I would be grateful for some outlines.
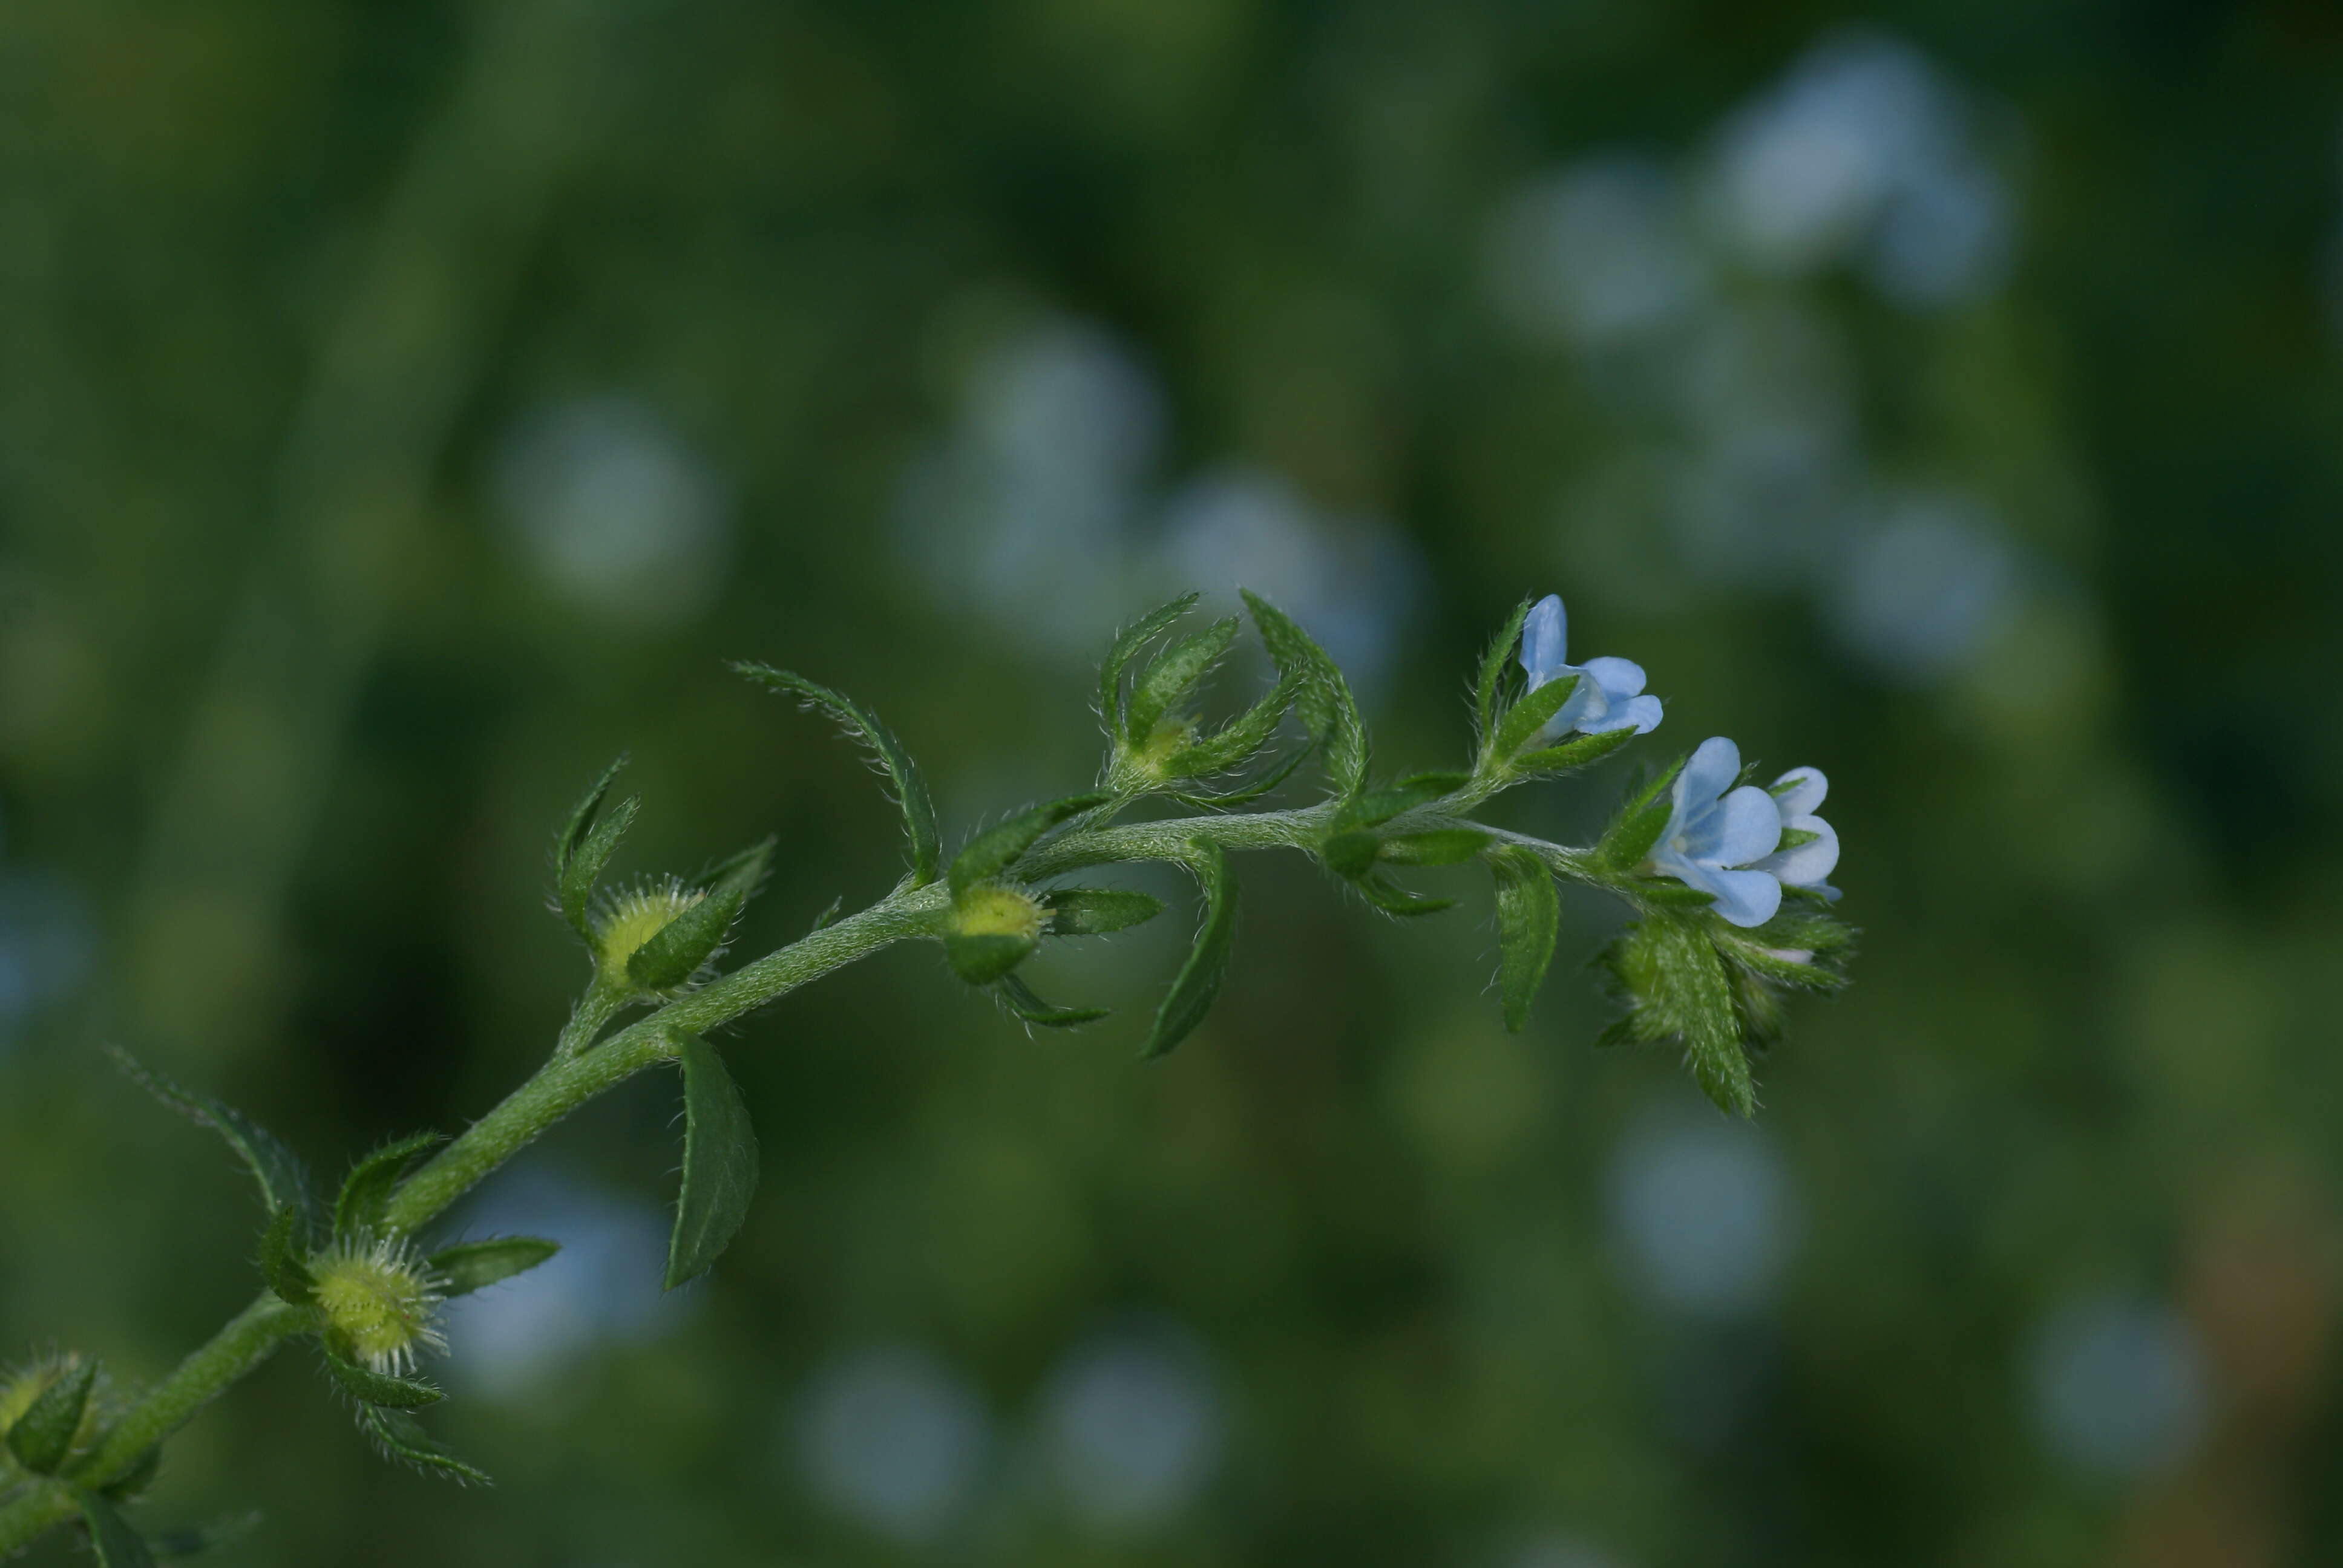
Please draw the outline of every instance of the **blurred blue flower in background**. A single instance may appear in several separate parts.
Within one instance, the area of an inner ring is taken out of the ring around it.
[[[1075,1348],[1052,1373],[1044,1395],[1042,1413],[1052,1473],[1069,1510],[1093,1529],[1111,1534],[1138,1534],[1161,1525],[1192,1504],[1214,1473],[1225,1444],[1225,1420],[1217,1380],[1202,1348],[1191,1336],[1167,1325],[1142,1324],[1110,1331]]]
[[[1641,694],[1647,679],[1644,669],[1630,659],[1599,656],[1578,667],[1566,662],[1567,614],[1558,595],[1550,594],[1534,605],[1523,622],[1519,657],[1532,692],[1560,678],[1577,677],[1577,685],[1564,703],[1539,731],[1536,744],[1550,744],[1571,732],[1601,733],[1632,728],[1639,734],[1651,732],[1661,721],[1664,711],[1659,699]]]
[[[1781,883],[1767,870],[1743,869],[1774,853],[1781,837],[1782,819],[1773,797],[1757,785],[1733,786],[1742,769],[1737,745],[1726,737],[1712,737],[1696,749],[1671,785],[1672,809],[1669,820],[1650,856],[1657,869],[1714,897],[1714,910],[1728,922],[1744,928],[1760,926],[1775,915],[1782,895]]]
[[[837,1361],[817,1374],[800,1406],[795,1445],[798,1461],[811,1489],[835,1509],[893,1540],[909,1544],[936,1540],[973,1505],[992,1444],[991,1421],[980,1396],[965,1378],[921,1346],[897,1344],[870,1347]]]
[[[1794,1189],[1769,1133],[1758,1123],[1696,1118],[1671,1110],[1651,1113],[1629,1125],[1609,1156],[1606,1188],[1609,1226],[1633,1286],[1654,1303],[1689,1318],[1727,1319],[1753,1313],[1770,1301],[1790,1252],[1795,1221]]]
[[[1915,492],[1891,498],[1877,526],[1855,539],[1835,588],[1832,623],[1842,642],[1877,672],[1896,680],[1917,684],[1948,677],[1974,658],[2016,604],[2020,585],[2018,561],[1992,510],[1970,498],[1944,492]]]
[[[1491,230],[1487,257],[1493,301],[1513,324],[1528,335],[1592,349],[1642,339],[1681,322],[1706,302],[1710,268],[1684,229],[1676,179],[1665,165],[1647,153],[1614,150],[1591,155],[1523,189],[1502,208]]]
[[[2025,1365],[2032,1411],[2040,1439],[2055,1455],[2080,1471],[2122,1481],[2170,1470],[2187,1457],[2202,1437],[2209,1401],[2204,1352],[2189,1324],[2167,1306],[2117,1292],[2092,1292],[2072,1297],[2055,1306],[2035,1330]]]

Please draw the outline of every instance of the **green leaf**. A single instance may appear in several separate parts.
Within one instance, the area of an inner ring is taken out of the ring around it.
[[[1210,1010],[1225,976],[1233,934],[1237,895],[1236,885],[1223,849],[1211,839],[1193,839],[1183,862],[1196,878],[1205,897],[1205,914],[1192,950],[1155,1015],[1142,1054],[1151,1059],[1165,1055],[1193,1031]]]
[[[1644,860],[1666,827],[1674,807],[1668,789],[1685,763],[1681,757],[1629,799],[1595,846],[1595,859],[1604,868],[1626,870]]]
[[[6,1446],[25,1471],[43,1475],[54,1473],[68,1456],[82,1424],[99,1369],[95,1360],[79,1360],[63,1369],[6,1431]]]
[[[1309,740],[1270,771],[1252,781],[1222,793],[1170,791],[1172,798],[1182,803],[1204,809],[1224,809],[1256,799],[1269,793],[1284,781],[1316,748],[1317,741]]]
[[[1520,1033],[1554,953],[1559,927],[1559,900],[1551,869],[1529,849],[1510,844],[1491,853],[1489,862],[1495,882],[1495,901],[1500,940],[1500,987],[1505,1024],[1510,1031]]]
[[[1152,660],[1132,685],[1125,710],[1124,733],[1132,744],[1143,743],[1167,716],[1172,713],[1226,652],[1237,634],[1239,624],[1233,617],[1224,618],[1169,646]]]
[[[820,931],[834,922],[842,910],[844,900],[842,895],[835,898],[817,917],[808,930],[808,936]]]
[[[1329,837],[1321,847],[1320,856],[1329,869],[1347,879],[1353,879],[1366,874],[1373,867],[1382,849],[1383,839],[1370,830],[1353,829],[1336,833]]]
[[[443,1282],[443,1294],[449,1299],[466,1295],[537,1267],[559,1252],[559,1243],[549,1240],[528,1237],[501,1237],[454,1244],[429,1255],[427,1269]]]
[[[280,1299],[294,1306],[307,1305],[315,1301],[315,1282],[306,1264],[307,1237],[296,1232],[306,1230],[298,1211],[289,1207],[278,1210],[263,1235],[259,1262],[266,1282]]]
[[[1105,934],[1151,920],[1164,910],[1163,902],[1151,895],[1131,890],[1074,887],[1058,889],[1043,895],[1041,900],[1053,913],[1046,931],[1053,936],[1085,936]]]
[[[1355,703],[1342,672],[1322,648],[1289,617],[1251,591],[1242,594],[1280,674],[1294,681],[1294,708],[1306,730],[1324,749],[1328,775],[1337,796],[1349,797],[1363,786],[1368,764],[1368,744]]]
[[[306,1167],[286,1145],[256,1123],[219,1101],[183,1089],[161,1074],[143,1066],[118,1046],[106,1048],[122,1070],[168,1107],[222,1135],[250,1169],[260,1186],[266,1205],[272,1211],[289,1206],[308,1211],[311,1188]]]
[[[1028,810],[973,837],[953,859],[949,871],[950,890],[956,901],[973,886],[995,876],[1014,863],[1047,831],[1070,818],[1109,803],[1114,797],[1103,792],[1092,792],[1051,802]]]
[[[396,1410],[363,1403],[359,1409],[359,1421],[386,1458],[405,1462],[426,1473],[441,1475],[463,1483],[489,1484],[487,1473],[459,1459],[431,1439],[418,1423]]]
[[[1140,648],[1186,614],[1201,597],[1192,591],[1169,602],[1118,633],[1101,668],[1101,710],[1111,737],[1120,738],[1129,733],[1125,719],[1126,709],[1122,692],[1122,674]]]
[[[151,1568],[155,1561],[144,1539],[130,1526],[112,1503],[97,1493],[79,1491],[75,1497],[88,1529],[92,1550],[104,1568]]]
[[[576,807],[556,844],[557,900],[562,913],[581,937],[590,941],[593,934],[586,913],[601,870],[635,815],[639,801],[630,798],[613,811],[608,820],[598,820],[602,804],[617,775],[628,761],[623,754],[608,766]]]
[[[1648,878],[1635,886],[1635,897],[1645,904],[1664,908],[1705,909],[1715,902],[1715,894],[1676,881]]]
[[[364,1404],[400,1410],[421,1409],[437,1402],[444,1397],[442,1391],[426,1382],[377,1372],[344,1356],[329,1345],[321,1344],[320,1349],[328,1372],[341,1387]]]
[[[1028,939],[1010,934],[966,934],[951,931],[943,940],[947,959],[956,975],[968,984],[979,986],[990,984],[1010,972],[1032,951],[1036,944]]]
[[[744,1099],[715,1050],[698,1036],[678,1033],[674,1037],[684,1076],[686,1128],[681,1191],[663,1288],[672,1290],[704,1273],[730,1242],[744,1221],[759,1177],[759,1148]]]
[[[1554,777],[1578,770],[1604,759],[1635,739],[1638,732],[1631,726],[1594,734],[1579,736],[1564,743],[1516,756],[1510,764],[1510,771],[1517,777]]]
[[[1430,804],[1453,791],[1458,776],[1452,773],[1421,774],[1394,785],[1362,792],[1337,814],[1336,820],[1341,827],[1376,827],[1405,812]]]
[[[1353,884],[1373,907],[1393,915],[1411,918],[1435,914],[1454,907],[1455,900],[1427,897],[1411,892],[1378,872],[1358,879]]]
[[[1527,693],[1508,709],[1498,722],[1490,753],[1499,762],[1510,762],[1561,709],[1573,695],[1581,677],[1574,675],[1553,679]]]
[[[1027,1023],[1051,1028],[1077,1027],[1109,1016],[1109,1010],[1101,1008],[1059,1008],[1046,1002],[1013,973],[1003,975],[997,983],[997,992],[1005,1006],[1017,1017]]]
[[[1710,933],[1715,920],[1705,913],[1656,912],[1630,925],[1598,960],[1610,973],[1615,995],[1628,1007],[1627,1016],[1605,1033],[1605,1040],[1681,1041],[1694,1076],[1714,1103],[1732,1114],[1754,1115],[1757,1103],[1732,980]]]
[[[1512,663],[1523,626],[1533,601],[1525,598],[1512,614],[1483,653],[1475,687],[1476,732],[1485,743],[1494,731],[1507,668]]]
[[[1282,676],[1266,695],[1223,728],[1179,749],[1161,763],[1165,778],[1199,778],[1235,768],[1254,756],[1270,740],[1292,703],[1294,683]]]
[[[404,1171],[415,1158],[442,1141],[444,1135],[429,1131],[381,1146],[360,1160],[347,1178],[336,1203],[333,1235],[340,1241],[373,1231],[380,1226],[386,1207]]]
[[[936,879],[940,864],[940,847],[932,804],[919,769],[895,737],[872,713],[849,699],[792,672],[743,661],[732,667],[739,674],[769,688],[797,695],[808,709],[820,710],[870,750],[888,777],[902,810],[911,861],[911,886],[923,886]]]
[[[1478,829],[1458,828],[1394,835],[1383,839],[1383,858],[1393,863],[1422,866],[1438,866],[1460,863],[1476,857],[1492,840],[1492,834]]]
[[[719,951],[730,928],[763,880],[775,841],[769,838],[719,864],[703,879],[704,895],[646,940],[627,960],[627,980],[645,991],[663,991],[684,984]]]

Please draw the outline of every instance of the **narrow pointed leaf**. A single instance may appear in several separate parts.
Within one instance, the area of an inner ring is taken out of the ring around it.
[[[558,1241],[532,1237],[498,1237],[455,1244],[429,1255],[427,1267],[443,1282],[442,1293],[449,1299],[466,1295],[528,1271],[549,1260],[560,1251]]]
[[[1025,1022],[1043,1027],[1059,1028],[1077,1027],[1109,1016],[1109,1010],[1101,1008],[1061,1008],[1047,1003],[1014,974],[1006,974],[997,983],[998,994],[1010,1011]]]
[[[99,1369],[96,1361],[83,1359],[65,1368],[26,1408],[6,1432],[6,1447],[24,1469],[35,1474],[53,1474],[66,1458],[80,1430]]]
[[[844,900],[842,895],[835,898],[817,917],[808,930],[809,935],[821,930],[835,921],[842,910]]]
[[[1624,870],[1641,862],[1648,855],[1671,819],[1673,801],[1668,790],[1684,763],[1681,758],[1643,788],[1624,807],[1595,847],[1595,858],[1604,867]]]
[[[1237,634],[1238,623],[1234,618],[1226,618],[1167,647],[1133,682],[1126,705],[1125,735],[1133,743],[1143,742],[1168,714],[1172,713],[1226,652]]]
[[[1676,881],[1651,879],[1639,882],[1635,895],[1645,903],[1664,908],[1689,909],[1704,909],[1715,902],[1715,894]]]
[[[1518,846],[1508,846],[1493,852],[1488,859],[1495,882],[1495,900],[1500,939],[1500,991],[1507,1030],[1519,1033],[1525,1025],[1532,1003],[1554,957],[1559,928],[1559,900],[1551,870],[1533,852]]]
[[[1485,740],[1493,734],[1506,672],[1513,661],[1522,628],[1533,601],[1524,598],[1485,650],[1475,685],[1476,733]]]
[[[623,821],[601,846],[593,864],[573,878],[573,867],[580,865],[609,788],[628,759],[623,755],[613,761],[578,803],[556,843],[557,894],[561,911],[581,936],[591,936],[584,916],[595,879],[625,826]],[[634,808],[629,804],[623,814],[630,821]]]
[[[1208,1012],[1223,981],[1232,942],[1236,905],[1236,884],[1223,850],[1211,839],[1193,839],[1185,864],[1198,880],[1205,899],[1204,916],[1192,948],[1156,1014],[1142,1053],[1151,1059],[1165,1055],[1195,1029]]]
[[[1400,886],[1379,872],[1358,879],[1353,885],[1375,907],[1392,915],[1411,918],[1437,914],[1455,906],[1455,900],[1418,895]]]
[[[1604,1033],[1603,1042],[1678,1040],[1701,1088],[1721,1110],[1745,1117],[1755,1113],[1755,1091],[1730,974],[1709,933],[1715,917],[1696,912],[1655,912],[1629,925],[1597,960],[1609,975],[1614,996],[1627,1007],[1626,1015]]]
[[[769,838],[717,866],[704,883],[704,895],[645,940],[628,959],[627,980],[644,990],[659,991],[684,984],[719,952],[732,924],[763,880],[775,841]]]
[[[1616,751],[1636,738],[1637,732],[1632,726],[1594,734],[1579,736],[1561,744],[1514,756],[1510,766],[1512,772],[1520,777],[1551,777],[1571,772],[1590,765]]]
[[[1011,934],[965,934],[954,932],[943,938],[947,959],[957,976],[968,984],[980,986],[992,983],[1009,973],[1032,951],[1037,944],[1027,939]]]
[[[1047,932],[1056,936],[1086,936],[1110,933],[1150,920],[1163,911],[1164,902],[1146,893],[1131,890],[1099,888],[1061,888],[1044,894],[1042,901],[1053,913]]]
[[[396,1410],[372,1405],[360,1405],[360,1422],[385,1457],[410,1464],[418,1470],[466,1483],[490,1484],[488,1474],[454,1455],[430,1437],[418,1423]]]
[[[88,1529],[91,1547],[103,1568],[152,1568],[155,1560],[145,1540],[123,1517],[112,1502],[98,1494],[83,1491],[75,1497]]]
[[[1124,628],[1117,635],[1101,668],[1101,710],[1111,736],[1119,738],[1127,733],[1122,682],[1125,670],[1141,648],[1177,621],[1193,607],[1200,596],[1192,591],[1172,600]]]
[[[995,876],[1013,864],[1045,833],[1068,819],[1108,803],[1113,797],[1102,792],[1092,792],[1051,802],[1026,811],[975,836],[953,859],[949,872],[950,890],[956,900],[974,885]]]
[[[588,911],[600,876],[639,810],[640,798],[629,795],[593,824],[576,854],[564,862],[558,883],[558,899],[564,917],[583,940],[592,942],[592,924]]]
[[[1346,805],[1337,816],[1337,821],[1343,827],[1377,827],[1404,813],[1436,801],[1457,788],[1458,775],[1447,773],[1423,774],[1394,785],[1364,791]]]
[[[870,750],[891,783],[894,796],[902,809],[911,866],[911,885],[920,887],[936,879],[940,865],[940,847],[932,804],[919,769],[893,734],[871,712],[848,698],[791,672],[759,664],[744,662],[732,666],[738,673],[766,687],[797,696],[808,709],[820,710]]]
[[[1499,719],[1491,749],[1493,756],[1501,762],[1509,761],[1528,746],[1540,729],[1554,718],[1574,693],[1581,677],[1574,675],[1555,678],[1523,695]]]
[[[320,1345],[321,1352],[330,1375],[347,1392],[364,1404],[398,1410],[422,1409],[441,1401],[444,1392],[429,1383],[377,1372],[340,1354],[329,1345]]]
[[[1182,803],[1206,809],[1224,809],[1256,799],[1269,793],[1289,778],[1317,748],[1316,740],[1308,740],[1266,774],[1222,793],[1171,791],[1171,797]]]
[[[744,1099],[714,1049],[697,1036],[678,1033],[675,1038],[684,1078],[686,1126],[682,1183],[664,1285],[671,1291],[705,1272],[730,1242],[744,1221],[759,1177],[759,1148]]]
[[[307,1237],[298,1232],[307,1230],[297,1209],[278,1209],[263,1237],[260,1252],[260,1265],[265,1280],[278,1297],[292,1305],[307,1305],[315,1301],[315,1282],[305,1262]]]
[[[1163,763],[1166,776],[1177,778],[1201,777],[1233,769],[1253,757],[1272,739],[1292,702],[1296,682],[1282,676],[1268,694],[1220,730],[1181,749]]]
[[[1310,736],[1323,747],[1329,777],[1336,796],[1348,797],[1363,786],[1368,764],[1368,744],[1353,698],[1339,668],[1319,645],[1287,615],[1248,590],[1242,595],[1266,647],[1280,671],[1296,681],[1294,707]]]
[[[1393,835],[1383,839],[1383,858],[1393,863],[1421,866],[1437,866],[1455,864],[1475,858],[1492,840],[1492,835],[1482,829],[1460,828]]]
[[[351,1238],[377,1230],[390,1197],[409,1162],[444,1140],[439,1132],[427,1131],[382,1146],[362,1159],[347,1175],[336,1203],[333,1235],[337,1239]]]
[[[308,1211],[311,1188],[307,1170],[298,1157],[269,1132],[218,1101],[186,1091],[155,1070],[146,1068],[119,1047],[107,1046],[108,1051],[122,1070],[168,1107],[219,1133],[244,1161],[260,1185],[265,1203],[271,1211],[288,1206]]]

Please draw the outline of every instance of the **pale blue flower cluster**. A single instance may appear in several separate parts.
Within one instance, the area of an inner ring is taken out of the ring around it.
[[[1811,890],[1832,900],[1840,895],[1825,881],[1836,864],[1839,849],[1835,829],[1814,813],[1825,796],[1827,780],[1814,768],[1796,769],[1781,776],[1770,789],[1734,783],[1742,771],[1738,748],[1730,739],[1717,736],[1702,742],[1673,782],[1671,818],[1650,855],[1655,869],[1714,897],[1713,909],[1728,922],[1745,929],[1763,925],[1777,912],[1785,886]],[[1781,844],[1787,830],[1811,835],[1785,849]]]
[[[1532,608],[1523,623],[1519,657],[1532,692],[1557,678],[1578,677],[1577,687],[1532,742],[1535,746],[1552,745],[1574,731],[1594,734],[1632,728],[1639,734],[1649,732],[1662,721],[1663,707],[1658,698],[1642,694],[1647,678],[1642,667],[1624,658],[1599,656],[1578,667],[1566,662],[1566,613],[1559,596],[1548,595]]]

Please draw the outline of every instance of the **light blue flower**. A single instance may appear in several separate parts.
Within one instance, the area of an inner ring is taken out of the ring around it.
[[[1591,658],[1582,667],[1565,662],[1566,613],[1560,597],[1549,594],[1531,609],[1523,624],[1519,656],[1532,691],[1557,678],[1578,676],[1576,688],[1531,743],[1534,746],[1552,745],[1572,731],[1595,734],[1630,728],[1645,734],[1659,725],[1664,712],[1658,698],[1642,695],[1647,676],[1641,667],[1627,659],[1606,657]]]
[[[1782,817],[1774,796],[1754,785],[1733,787],[1742,767],[1737,746],[1728,738],[1714,737],[1701,743],[1673,782],[1671,819],[1650,854],[1655,869],[1714,897],[1714,910],[1731,924],[1746,929],[1762,925],[1776,913],[1782,896],[1782,884],[1771,871],[1749,868],[1775,853],[1782,834]]]
[[[1812,889],[1832,902],[1839,900],[1841,893],[1824,880],[1835,868],[1839,856],[1839,841],[1834,827],[1814,813],[1826,796],[1827,779],[1819,770],[1806,766],[1783,774],[1769,789],[1785,837],[1792,829],[1815,835],[1813,839],[1778,850],[1755,862],[1753,869],[1767,871],[1785,885]]]

